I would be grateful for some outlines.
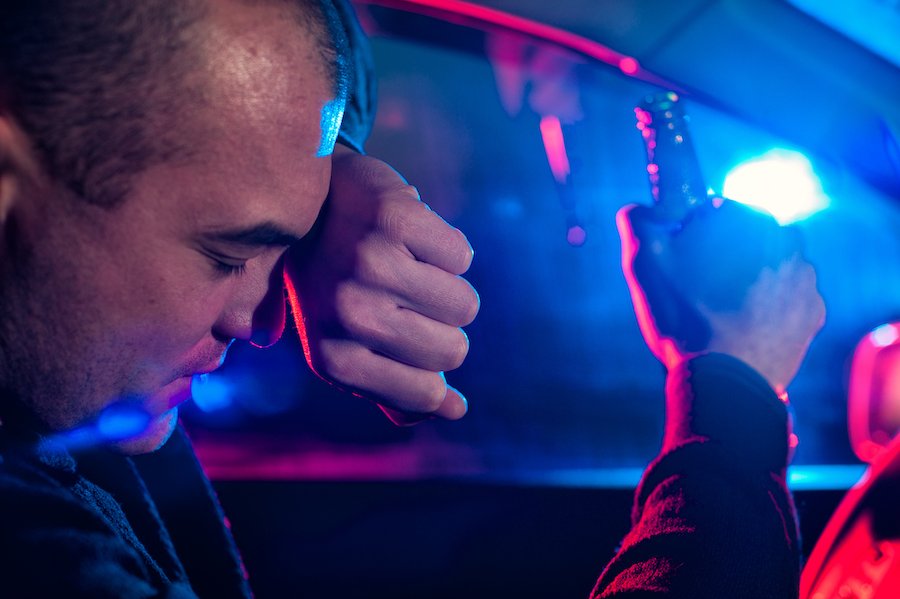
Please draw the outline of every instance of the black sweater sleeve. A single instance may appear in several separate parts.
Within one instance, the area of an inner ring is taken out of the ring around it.
[[[632,518],[633,526],[615,557],[604,570],[592,594],[593,599],[625,597],[663,597],[753,599],[797,597],[799,580],[799,548],[794,506],[786,484],[789,425],[787,409],[760,375],[733,357],[711,354],[693,359],[669,374],[667,385],[667,413],[666,434],[661,454],[648,468],[636,493]]]

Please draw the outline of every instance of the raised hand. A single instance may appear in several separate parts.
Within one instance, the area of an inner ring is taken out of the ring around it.
[[[434,213],[420,199],[416,190],[386,163],[339,146],[334,153],[331,190],[317,231],[308,242],[291,250],[286,259],[285,271],[290,300],[308,362],[317,374],[341,387],[376,401],[393,422],[406,425],[431,416],[457,420],[466,413],[467,403],[462,394],[447,384],[442,372],[459,368],[468,352],[468,340],[461,328],[472,322],[479,308],[478,295],[462,276],[468,269],[474,253],[465,236]]]
[[[763,375],[777,392],[783,392],[797,372],[811,342],[824,323],[825,306],[816,286],[816,274],[804,257],[796,231],[780,227],[771,217],[730,201],[718,199],[702,207],[683,224],[659,221],[651,207],[629,206],[620,211],[617,220],[623,244],[623,268],[643,336],[654,355],[670,368],[692,355],[705,352],[724,352],[744,361]]]

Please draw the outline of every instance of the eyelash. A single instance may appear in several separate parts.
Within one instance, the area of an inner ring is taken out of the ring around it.
[[[220,273],[230,276],[239,276],[245,273],[247,264],[243,263],[237,265],[226,263],[218,260],[214,260],[215,266]]]

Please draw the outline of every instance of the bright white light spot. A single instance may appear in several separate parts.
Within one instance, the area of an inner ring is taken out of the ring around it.
[[[885,324],[875,329],[871,334],[871,340],[876,347],[886,347],[892,345],[900,339],[900,330],[898,330],[898,326],[890,324]]]
[[[742,163],[733,168],[726,177],[723,189],[723,195],[731,199],[765,211],[773,215],[782,225],[792,223],[807,217],[827,207],[829,202],[821,187],[821,182],[815,174],[809,161],[802,153],[781,149],[774,149],[759,157]]]

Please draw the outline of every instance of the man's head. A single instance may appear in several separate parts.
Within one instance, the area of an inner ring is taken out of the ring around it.
[[[147,435],[123,447],[132,452],[152,450],[166,438],[175,420],[175,405],[187,398],[191,375],[216,368],[234,337],[268,345],[280,335],[285,320],[279,259],[289,244],[309,231],[327,194],[332,149],[346,93],[345,43],[328,7],[296,0],[88,0],[6,1],[0,10],[0,381],[4,392],[19,399],[55,431],[89,422],[105,407],[121,400],[138,402],[154,417]]]

